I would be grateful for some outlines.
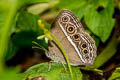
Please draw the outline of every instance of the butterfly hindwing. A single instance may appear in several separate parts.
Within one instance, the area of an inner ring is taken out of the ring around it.
[[[94,60],[96,56],[96,48],[94,40],[92,39],[90,35],[85,32],[84,31],[84,30],[81,24],[77,18],[71,11],[67,10],[62,10],[56,18],[52,26],[54,28],[52,29],[51,30],[51,31],[59,41],[60,41],[66,52],[68,57],[71,64],[72,65],[88,65],[93,64]],[[56,53],[56,55],[61,54],[63,53],[60,52],[58,53]],[[63,62],[63,59],[59,60],[61,62]],[[55,61],[53,57],[52,59]],[[59,57],[61,57],[60,55]]]

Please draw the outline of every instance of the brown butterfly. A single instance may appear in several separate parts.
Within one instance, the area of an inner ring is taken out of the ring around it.
[[[77,18],[71,11],[67,10],[62,10],[56,18],[51,27],[51,32],[58,40],[62,45],[65,50],[71,65],[77,66],[78,65],[89,65],[93,64],[94,61],[96,57],[96,51],[97,51],[95,43],[91,36],[88,33],[84,32],[84,30],[82,24],[79,22]],[[62,52],[60,48],[58,46],[54,40],[53,41],[49,41],[49,52],[45,54],[49,57],[49,58],[56,62],[66,63],[65,57],[64,57]]]

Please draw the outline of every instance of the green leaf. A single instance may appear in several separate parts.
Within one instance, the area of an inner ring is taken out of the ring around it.
[[[109,37],[114,26],[115,21],[112,17],[114,10],[114,5],[113,0],[107,0],[108,2],[108,3],[104,9],[99,12],[99,10],[98,12],[94,6],[93,4],[90,8],[89,6],[89,9],[85,15],[85,22],[90,30],[102,40],[102,42],[105,42]],[[98,7],[101,6],[100,4]]]
[[[9,49],[8,49],[6,53],[5,58],[6,61],[12,58],[16,53],[19,49],[19,46],[15,46],[13,42],[11,41],[13,40],[10,40],[8,46]]]
[[[107,80],[120,80],[120,67],[116,68],[116,69],[112,74],[112,76]]]
[[[38,26],[38,16],[33,15],[33,14],[22,11],[18,14],[20,15],[17,17],[17,21],[15,29],[16,32],[12,35],[11,40],[9,42],[9,47],[8,45],[9,50],[7,50],[5,59],[8,60],[14,56],[19,49],[19,48],[24,47],[31,47],[31,49],[33,45],[32,41],[36,41],[38,43],[42,46],[46,48],[47,48],[48,45],[46,44],[44,40],[37,40],[37,37],[43,34],[43,32]],[[49,23],[48,25],[44,20],[43,23],[48,30],[50,27]]]
[[[84,0],[75,0],[77,1],[71,0],[60,0],[60,2],[58,6],[60,9],[67,9],[72,10],[75,15],[80,19],[83,17],[88,8],[88,3]],[[71,3],[73,4],[70,4]],[[79,5],[76,5],[77,4]]]
[[[19,46],[20,47],[27,46],[32,48],[32,41],[34,40],[38,40],[36,39],[38,35],[37,36],[37,32],[34,32],[30,30],[31,31],[24,31],[18,32],[12,37],[12,41],[16,47]]]
[[[38,33],[38,35],[42,35],[43,33],[43,32],[38,25],[38,22],[39,16],[34,15],[30,13],[23,11],[22,10],[19,14],[16,26],[15,30],[17,31],[15,32],[24,31],[32,31]],[[50,29],[50,25],[43,20],[42,21],[43,23],[47,29]]]
[[[32,30],[33,31],[37,31],[38,29],[38,21],[39,17],[34,15],[33,14],[22,11],[19,13],[18,19],[16,25],[16,30],[19,31],[25,31],[23,30],[27,31]]]
[[[42,77],[46,80],[71,80],[71,77],[69,71],[67,67],[67,66],[66,64],[64,69],[64,66],[62,64],[58,63],[44,63],[40,64],[33,66],[26,71],[23,75],[23,79],[26,80],[26,78],[31,79],[37,77]],[[82,74],[79,69],[79,68],[76,67],[72,67],[73,73],[73,77],[74,75],[75,80],[82,80]],[[50,67],[50,71],[48,71],[49,69]]]
[[[10,80],[8,79],[17,80],[21,80],[21,77],[18,75],[22,75],[17,73],[20,71],[20,67],[15,67],[17,68],[6,68],[6,69],[0,76],[1,80]]]
[[[44,47],[47,47],[47,42],[46,44],[44,39],[40,40],[37,40],[37,37],[40,35],[36,32],[30,31],[22,31],[17,33],[12,37],[12,42],[14,45],[14,47],[31,47],[31,49],[33,45],[32,41],[37,41],[35,42],[40,43],[38,44]]]
[[[37,41],[39,44],[39,42],[40,41],[41,42],[40,45],[44,44],[45,47],[47,44],[45,44],[44,40],[41,40],[40,39],[38,42],[37,37],[44,34],[43,32],[38,25],[38,18],[39,20],[38,16],[32,14],[27,12],[23,12],[23,10],[18,17],[17,23],[16,26],[16,35],[13,36],[13,41],[14,43],[19,45],[20,47],[20,45],[23,46],[27,45],[28,46],[32,46],[32,41]],[[43,20],[42,21],[44,25],[47,29],[50,29],[50,25]]]
[[[43,34],[42,33],[38,31],[38,24],[37,26],[38,22],[37,24],[38,17],[33,15],[29,13],[24,13],[22,10],[19,14],[19,16],[17,16],[17,21],[16,25],[13,26],[17,26],[15,28],[16,34],[15,31],[13,35],[12,33],[11,39],[10,37],[8,48],[10,48],[6,51],[5,60],[9,60],[10,59],[16,54],[19,49],[19,48],[24,47],[28,46],[26,47],[31,47],[32,49],[32,42],[33,40],[37,40],[36,38],[39,34],[39,33]]]

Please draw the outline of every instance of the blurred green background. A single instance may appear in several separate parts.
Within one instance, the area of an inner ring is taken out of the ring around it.
[[[97,49],[97,57],[94,64],[90,66],[86,66],[85,69],[81,69],[75,68],[75,70],[73,66],[73,73],[75,76],[77,71],[79,75],[78,75],[75,80],[103,80],[101,79],[110,80],[119,80],[120,78],[120,0],[0,0],[0,76],[1,80],[11,80],[9,79],[16,80],[29,80],[31,79],[25,79],[29,76],[32,75],[32,77],[37,76],[42,74],[41,69],[45,70],[48,65],[48,64],[44,62],[47,62],[51,60],[45,57],[44,50],[40,49],[32,49],[32,46],[36,46],[32,43],[32,41],[36,41],[40,46],[42,46],[47,49],[48,48],[48,44],[46,43],[44,39],[40,40],[37,40],[37,37],[44,34],[42,30],[38,25],[38,19],[42,20],[42,23],[45,25],[46,29],[50,29],[50,26],[53,21],[59,12],[63,9],[68,9],[72,11],[78,18],[83,25],[85,29],[85,31],[89,33],[92,36],[96,43]],[[43,74],[48,77],[44,80],[71,80],[69,77],[68,73],[64,75],[63,74],[61,75],[65,77],[61,77],[59,76],[62,74],[57,74],[59,71],[59,66],[56,66],[55,71],[53,71]],[[37,69],[41,71],[34,73],[34,69]],[[92,69],[98,69],[98,71],[90,70]],[[26,70],[30,67],[32,68],[28,70],[28,73]],[[50,78],[51,74],[55,78]],[[43,65],[41,65],[38,63],[43,63]],[[59,79],[56,77],[60,77],[60,78]],[[22,72],[26,71],[26,73]],[[37,65],[35,66],[32,65]],[[24,74],[24,79],[23,77]]]

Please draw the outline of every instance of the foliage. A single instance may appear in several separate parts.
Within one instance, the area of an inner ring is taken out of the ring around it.
[[[7,75],[4,77],[2,77],[2,80],[6,80],[4,79],[8,80],[9,78],[13,78],[15,80],[19,79],[18,77],[14,76],[18,71],[18,69],[17,69],[13,71],[13,69],[7,69],[7,67],[3,67],[5,66],[4,62],[5,64],[5,59],[4,59],[5,57],[3,56],[8,55],[5,53],[8,53],[6,52],[10,50],[7,49],[11,48],[10,51],[8,54],[9,54],[9,58],[15,54],[15,51],[18,51],[15,49],[13,49],[18,47],[20,46],[15,47],[13,43],[9,42],[9,39],[11,42],[10,37],[14,29],[17,18],[17,14],[20,12],[17,10],[24,6],[29,4],[29,1],[27,2],[28,1],[18,0],[1,0],[0,3],[0,9],[1,7],[0,12],[0,34],[1,32],[0,37],[0,76]],[[8,47],[8,43],[11,44],[11,46],[9,45]],[[31,4],[32,4],[32,0],[30,3]],[[16,36],[17,38],[19,37],[17,36]],[[22,36],[21,36],[22,38],[24,37]],[[6,72],[6,68],[7,70]],[[27,42],[28,44],[28,41]],[[11,47],[12,46],[12,49]]]
[[[41,63],[43,64],[39,64],[32,67],[27,70],[23,75],[23,79],[26,80],[26,78],[31,79],[35,77],[41,76],[46,80],[71,80],[71,77],[68,70],[67,65],[62,66],[64,65],[56,63],[55,63]],[[82,75],[79,69],[79,68],[72,67],[74,78],[75,76],[75,80],[82,80]]]
[[[116,69],[113,73],[111,77],[110,76],[109,80],[119,80],[120,78],[120,67],[116,68]]]
[[[38,76],[45,76],[46,79],[53,80],[70,80],[70,76],[66,65],[66,69],[67,69],[65,73],[61,73],[61,72],[64,68],[61,64],[53,63],[50,71],[47,71],[48,69],[49,64],[46,63],[40,64],[33,66],[24,73],[23,74],[19,74],[19,78],[17,73],[20,71],[20,67],[14,67],[10,68],[5,65],[5,62],[11,59],[16,55],[20,48],[25,47],[31,47],[33,46],[32,41],[36,41],[39,45],[47,49],[48,45],[45,41],[44,39],[40,40],[37,40],[37,37],[44,34],[43,30],[38,26],[38,19],[42,20],[43,24],[44,24],[46,29],[50,30],[50,25],[44,20],[40,19],[39,17],[45,13],[49,14],[53,12],[58,12],[63,9],[68,9],[70,10],[77,15],[78,19],[85,22],[86,26],[85,31],[89,33],[93,37],[96,42],[98,49],[100,43],[104,44],[106,46],[100,51],[100,55],[97,56],[97,58],[92,66],[87,66],[84,68],[89,69],[95,69],[100,67],[104,65],[117,51],[117,46],[119,45],[120,41],[116,36],[116,32],[115,31],[112,35],[111,33],[113,30],[115,23],[115,18],[114,20],[113,15],[115,12],[115,5],[114,0],[0,0],[0,74],[1,80],[6,80],[10,79],[14,80],[18,80],[24,77],[24,79],[27,78],[32,78]],[[75,80],[82,80],[82,74],[78,68],[79,67],[72,67],[73,73]],[[116,68],[112,75],[109,79],[110,80],[119,78],[120,73],[119,68]],[[118,1],[118,7],[120,11],[120,1]],[[31,9],[32,5],[38,5],[38,6]],[[40,3],[39,5],[37,4]]]

